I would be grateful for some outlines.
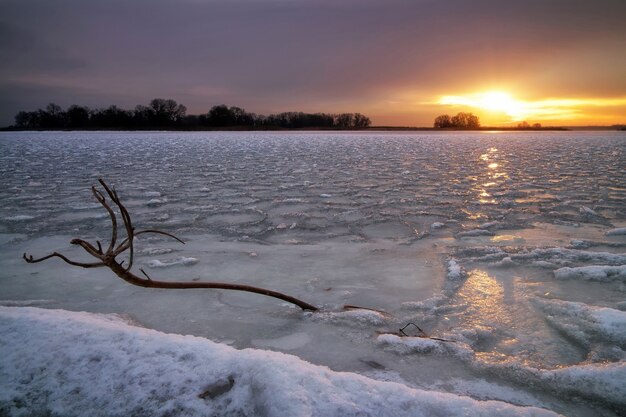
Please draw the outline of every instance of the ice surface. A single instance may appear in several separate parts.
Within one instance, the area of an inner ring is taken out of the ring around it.
[[[257,347],[267,347],[279,349],[284,350],[291,350],[300,348],[304,346],[313,341],[311,337],[306,333],[300,332],[298,333],[290,334],[286,336],[278,338],[266,339],[253,339],[252,344]]]
[[[0,304],[119,314],[145,327],[169,333],[195,335],[243,349],[252,347],[287,352],[315,364],[402,384],[398,390],[433,389],[515,404],[546,408],[572,417],[623,416],[623,388],[617,386],[624,373],[623,314],[625,305],[626,227],[626,135],[622,132],[454,133],[434,134],[287,132],[116,133],[112,132],[2,132],[0,144]],[[320,313],[304,313],[292,305],[258,295],[214,290],[156,290],[130,286],[105,269],[78,269],[55,259],[28,265],[20,258],[25,252],[38,257],[56,251],[82,262],[91,259],[69,241],[75,236],[107,245],[111,224],[89,190],[102,177],[115,186],[138,229],[161,229],[185,239],[185,246],[162,236],[140,236],[135,245],[135,268],[154,266],[149,273],[153,279],[233,282],[264,287],[290,294],[321,307]],[[199,385],[216,395],[221,390],[237,391],[225,370]],[[391,336],[412,321],[431,337],[455,341]],[[345,303],[374,309],[343,311]],[[314,393],[298,389],[295,394],[309,400]]]

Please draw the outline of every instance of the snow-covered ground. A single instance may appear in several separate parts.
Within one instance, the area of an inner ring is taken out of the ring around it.
[[[626,134],[614,132],[392,134],[386,133],[21,133],[0,133],[0,307],[0,415],[206,415],[544,415],[545,410],[576,417],[625,415],[626,406],[626,172]],[[184,238],[185,246],[161,236],[141,236],[136,243],[136,265],[155,279],[225,281],[258,285],[299,297],[323,308],[314,314],[260,295],[212,290],[156,290],[130,286],[105,269],[78,269],[55,259],[32,265],[21,260],[22,252],[40,256],[56,251],[83,262],[90,258],[68,242],[74,237],[107,243],[110,223],[88,189],[100,176],[116,187],[138,228],[159,228]],[[344,303],[386,311],[341,310]]]
[[[496,401],[478,401],[457,395],[414,389],[397,383],[376,381],[353,373],[334,372],[327,368],[313,365],[291,355],[254,349],[239,350],[198,337],[167,334],[130,325],[118,316],[23,307],[0,307],[0,331],[2,335],[0,363],[0,410],[11,415],[114,416],[142,415],[149,416],[307,416],[446,416],[557,416],[548,410],[519,407]]]

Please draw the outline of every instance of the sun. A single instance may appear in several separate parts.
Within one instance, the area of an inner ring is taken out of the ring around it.
[[[443,96],[438,103],[446,105],[459,105],[477,108],[492,113],[501,113],[505,114],[513,120],[523,120],[529,113],[524,102],[516,99],[509,93],[504,91],[489,91],[463,96]]]
[[[499,91],[492,91],[479,94],[478,107],[488,111],[497,112],[503,112],[513,117],[519,116],[522,111],[522,104],[513,98],[511,94]]]

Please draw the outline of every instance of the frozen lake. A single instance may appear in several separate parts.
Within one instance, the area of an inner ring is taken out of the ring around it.
[[[24,306],[123,314],[142,326],[167,332],[197,335],[236,347],[268,349],[291,353],[313,363],[417,387],[546,408],[571,416],[615,416],[626,410],[626,401],[615,388],[626,384],[626,132],[448,132],[444,133],[212,132],[186,133],[52,132],[0,133],[0,306]],[[100,177],[116,187],[138,229],[161,229],[185,239],[185,246],[160,236],[138,239],[136,269],[143,268],[155,279],[223,281],[250,284],[284,292],[324,308],[320,313],[305,313],[283,302],[258,295],[214,290],[156,290],[130,286],[105,269],[88,270],[69,266],[57,258],[29,266],[20,258],[24,251],[37,257],[56,251],[86,263],[91,260],[68,242],[74,237],[106,242],[110,233],[108,216],[89,191]],[[409,323],[415,323],[428,334],[448,341],[390,336]],[[366,311],[340,311],[344,303],[383,310],[389,315]]]

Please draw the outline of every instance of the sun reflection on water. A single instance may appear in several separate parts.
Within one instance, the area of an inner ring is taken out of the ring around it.
[[[476,196],[478,203],[482,205],[491,205],[498,204],[498,201],[493,197],[493,193],[486,189],[491,187],[495,188],[504,184],[502,183],[510,178],[507,173],[502,171],[502,165],[507,162],[498,157],[498,149],[494,147],[491,147],[484,153],[480,155],[479,160],[486,163],[486,170],[482,176],[478,178],[474,176],[468,178],[477,183],[482,181],[482,184],[474,184],[471,188],[472,193]]]
[[[462,313],[460,326],[467,328],[497,329],[506,330],[505,333],[516,328],[516,324],[513,312],[515,308],[510,308],[516,304],[513,281],[506,280],[501,282],[484,270],[476,269],[469,272],[468,277],[458,294],[459,299],[466,307]],[[488,345],[477,349],[494,359],[493,355],[509,352],[508,343],[513,344],[517,343],[514,336],[501,334],[502,338],[493,341]]]
[[[503,304],[504,290],[502,285],[485,271],[476,269],[471,271],[465,284],[460,292],[460,296],[470,305],[470,309],[478,314],[475,315],[483,319],[500,321],[506,314]]]
[[[524,240],[521,236],[515,235],[510,235],[507,234],[503,235],[493,236],[490,241],[497,242],[523,242]]]
[[[458,295],[468,307],[464,315],[464,320],[474,325],[481,326],[492,326],[510,328],[515,327],[515,321],[510,308],[516,301],[515,299],[514,280],[497,280],[495,276],[489,274],[487,271],[479,269],[469,271],[467,279],[463,286],[460,290]]]

